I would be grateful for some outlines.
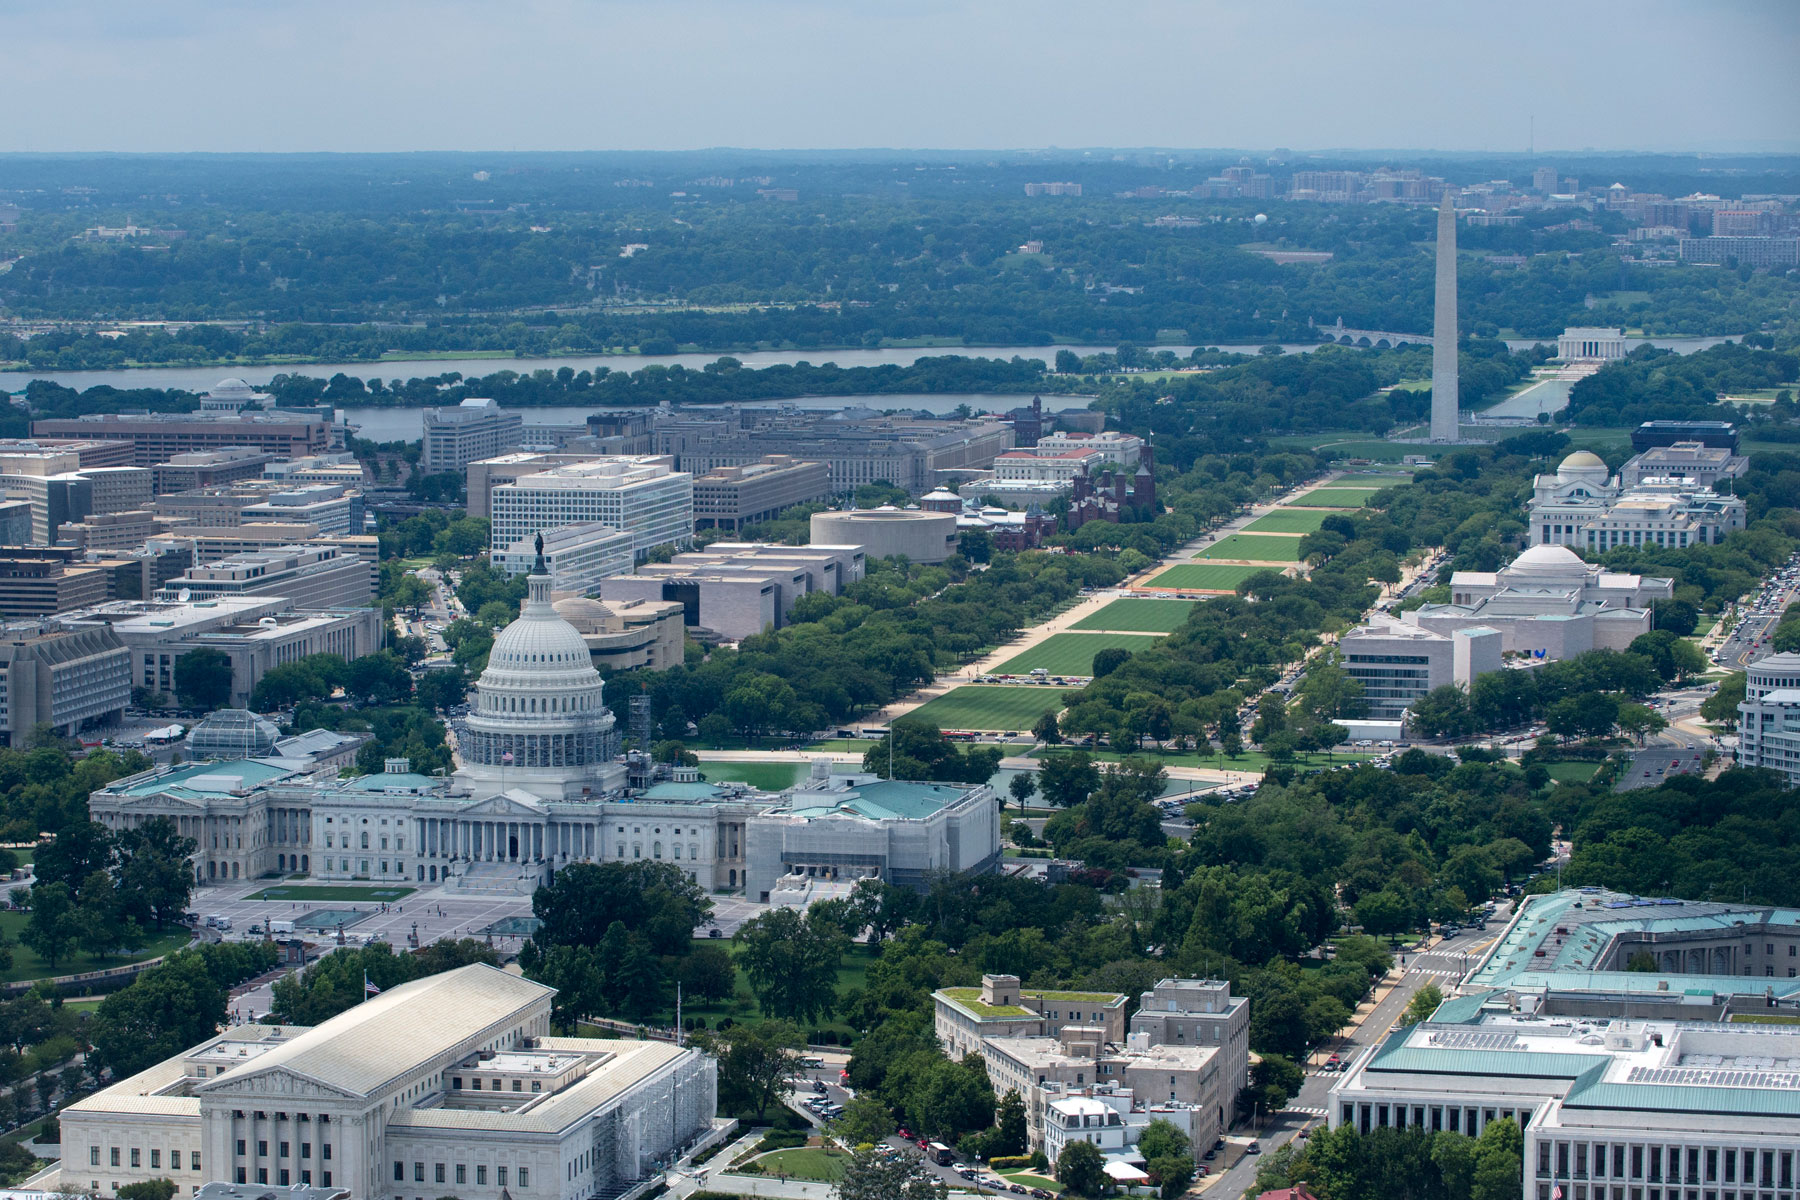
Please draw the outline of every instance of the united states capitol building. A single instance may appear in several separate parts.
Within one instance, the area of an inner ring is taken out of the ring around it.
[[[991,788],[834,775],[819,761],[804,782],[779,794],[685,777],[629,792],[616,724],[582,634],[551,605],[552,578],[539,560],[518,618],[497,635],[468,716],[453,727],[458,769],[449,777],[418,775],[404,759],[390,760],[384,773],[340,780],[336,766],[274,756],[184,764],[120,779],[89,797],[92,819],[114,830],[165,817],[196,844],[194,871],[201,885],[301,873],[329,881],[370,880],[494,894],[527,894],[568,863],[648,860],[672,862],[707,889],[765,902],[815,880],[852,881],[866,876],[918,887],[934,874],[991,871],[1000,857],[999,816]]]

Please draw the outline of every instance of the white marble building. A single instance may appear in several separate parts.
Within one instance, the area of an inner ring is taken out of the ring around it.
[[[64,1155],[57,1187],[108,1198],[125,1185],[166,1177],[186,1196],[210,1180],[254,1187],[314,1186],[346,1189],[353,1200],[425,1200],[444,1195],[520,1200],[587,1200],[646,1178],[712,1132],[716,1108],[716,1063],[696,1050],[660,1042],[549,1037],[552,989],[489,966],[473,965],[395,987],[315,1027],[248,1025],[232,1029],[70,1106],[60,1113]]]
[[[1656,546],[1673,548],[1720,543],[1728,533],[1747,527],[1747,507],[1741,499],[1716,493],[1684,476],[1644,478],[1629,486],[1610,474],[1604,462],[1589,451],[1578,451],[1563,460],[1554,475],[1537,475],[1532,499],[1526,507],[1531,545],[1564,545],[1596,556],[1617,546]]]

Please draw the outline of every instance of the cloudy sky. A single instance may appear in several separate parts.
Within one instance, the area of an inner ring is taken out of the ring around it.
[[[1534,117],[1537,149],[1800,150],[1800,3],[1790,0],[726,0],[90,0],[3,0],[0,151],[370,151],[436,149],[600,150],[604,149],[1129,146],[1524,150]]]

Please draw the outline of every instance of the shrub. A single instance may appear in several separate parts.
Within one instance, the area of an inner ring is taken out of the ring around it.
[[[1008,1156],[996,1156],[990,1160],[990,1166],[996,1170],[1013,1170],[1036,1166],[1036,1155],[1012,1155]]]

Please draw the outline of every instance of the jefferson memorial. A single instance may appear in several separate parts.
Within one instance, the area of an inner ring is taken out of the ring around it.
[[[867,876],[918,887],[935,874],[992,871],[1000,859],[999,814],[991,787],[882,780],[870,775],[832,775],[828,761],[814,762],[807,779],[780,793],[701,781],[691,768],[641,791],[628,791],[615,721],[582,635],[552,604],[552,577],[539,557],[519,617],[497,635],[468,716],[450,730],[458,766],[450,777],[418,775],[405,759],[390,759],[384,773],[340,779],[337,768],[299,759],[255,757],[163,767],[118,780],[89,796],[91,819],[116,830],[164,817],[197,843],[192,866],[201,885],[279,874],[445,886],[473,893],[528,894],[563,866],[577,862],[654,860],[675,864],[708,890],[768,902],[804,889],[809,880],[853,881]]]

